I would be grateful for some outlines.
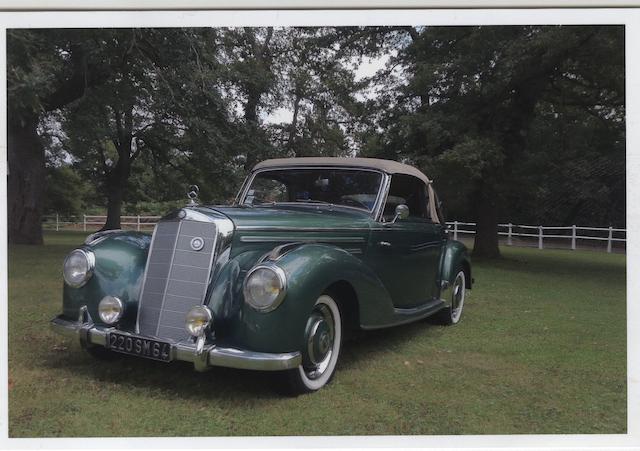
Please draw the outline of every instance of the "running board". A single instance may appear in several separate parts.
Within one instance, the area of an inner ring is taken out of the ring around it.
[[[443,308],[446,304],[440,299],[434,299],[429,302],[423,305],[418,306],[413,308],[403,309],[405,308],[394,308],[394,312],[395,316],[415,317],[419,317],[428,316],[429,314],[434,313]]]
[[[436,313],[445,307],[446,307],[446,303],[440,299],[434,299],[423,305],[407,309],[403,308],[394,308],[393,321],[383,325],[369,326],[360,326],[365,330],[380,329],[395,326],[420,320]]]

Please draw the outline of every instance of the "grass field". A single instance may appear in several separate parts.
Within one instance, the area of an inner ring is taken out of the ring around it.
[[[334,381],[318,393],[294,398],[279,397],[272,389],[265,373],[218,368],[206,373],[196,373],[188,363],[165,364],[128,357],[109,364],[92,359],[80,346],[49,331],[48,321],[61,310],[61,263],[65,254],[84,239],[81,233],[49,232],[44,247],[12,246],[9,251],[9,437],[100,436],[214,436],[293,435],[626,433],[626,256],[602,253],[503,248],[503,261],[474,262],[476,286],[467,298],[462,322],[456,327],[435,326],[424,321],[399,328],[365,333],[345,343]]]

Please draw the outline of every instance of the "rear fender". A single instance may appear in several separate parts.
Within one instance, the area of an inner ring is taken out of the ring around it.
[[[446,242],[444,251],[442,255],[440,276],[441,284],[441,298],[447,300],[446,289],[452,285],[457,274],[457,269],[461,267],[465,271],[466,287],[472,289],[472,279],[470,258],[469,253],[465,245],[458,241],[450,240]]]

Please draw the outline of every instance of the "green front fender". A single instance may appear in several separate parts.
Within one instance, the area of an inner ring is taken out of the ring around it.
[[[96,262],[94,273],[84,286],[76,289],[64,284],[63,292],[63,315],[70,318],[77,319],[81,307],[85,305],[94,322],[100,324],[98,313],[98,303],[106,295],[111,295],[119,298],[125,303],[125,313],[121,327],[126,328],[133,328],[136,320],[139,296],[151,237],[142,233],[128,232],[115,234],[91,246],[82,246],[91,250],[95,254]]]
[[[273,262],[285,271],[287,282],[287,292],[282,304],[272,312],[265,313],[256,311],[244,303],[241,314],[236,318],[243,324],[236,324],[228,329],[233,337],[232,341],[253,350],[267,352],[283,352],[298,351],[303,348],[305,326],[308,318],[318,297],[332,286],[348,284],[351,288],[345,292],[351,294],[350,299],[336,299],[340,303],[349,303],[358,310],[360,325],[382,325],[393,315],[393,306],[388,293],[376,275],[358,259],[345,250],[331,245],[315,244],[306,244],[286,253]]]
[[[464,244],[458,241],[452,240],[448,240],[445,245],[441,260],[440,280],[452,284],[457,274],[456,273],[458,268],[462,268],[465,272],[468,290],[472,288],[472,278],[469,252]]]

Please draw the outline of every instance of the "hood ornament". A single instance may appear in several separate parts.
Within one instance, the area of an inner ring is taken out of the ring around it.
[[[189,198],[189,202],[188,205],[191,206],[197,205],[197,200],[199,191],[199,187],[196,185],[190,185],[188,189],[187,196]]]

